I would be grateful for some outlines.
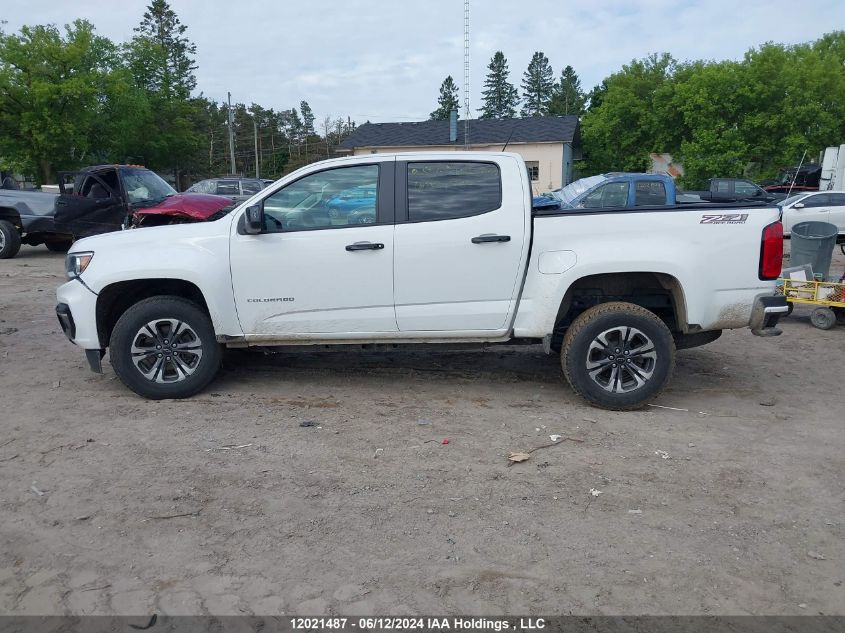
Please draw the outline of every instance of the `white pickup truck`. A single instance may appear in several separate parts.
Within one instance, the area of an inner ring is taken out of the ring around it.
[[[644,405],[664,386],[673,370],[675,350],[715,341],[723,329],[749,327],[758,335],[780,334],[775,326],[788,305],[773,293],[782,258],[782,227],[778,208],[755,205],[681,205],[532,211],[530,182],[523,158],[513,153],[450,152],[366,155],[311,164],[270,185],[221,219],[206,223],[147,228],[92,237],[76,242],[67,257],[68,282],[59,288],[57,314],[68,339],[85,349],[92,370],[99,371],[107,347],[114,370],[129,388],[148,399],[183,398],[199,392],[216,376],[225,347],[296,345],[462,343],[538,343],[560,355],[563,372],[575,392],[597,406],[622,410]]]

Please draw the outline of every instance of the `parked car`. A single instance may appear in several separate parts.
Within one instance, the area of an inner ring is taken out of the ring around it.
[[[50,251],[66,252],[72,243],[73,236],[57,229],[54,222],[54,205],[57,195],[38,191],[27,191],[0,189],[0,259],[12,258],[18,253],[22,244],[35,245],[45,244]]]
[[[236,178],[213,178],[200,181],[191,186],[187,191],[194,193],[211,194],[229,197],[234,202],[238,204],[246,200],[263,189],[266,185],[265,181],[258,179]]]
[[[768,203],[776,202],[785,198],[785,194],[781,192],[768,192],[750,180],[734,178],[713,178],[708,181],[708,189],[701,191],[684,191],[685,196],[696,196],[702,200],[719,203],[741,201],[756,201]]]
[[[674,181],[670,176],[662,174],[630,173],[617,172],[588,177],[573,182],[560,189],[549,192],[533,199],[533,207],[538,210],[553,208],[582,209],[611,208],[630,208],[644,206],[676,205],[676,190]]]
[[[224,347],[293,345],[439,343],[536,343],[559,353],[564,375],[574,390],[596,406],[625,411],[651,401],[669,379],[677,349],[702,345],[718,338],[723,329],[750,327],[756,335],[776,335],[779,316],[787,311],[786,299],[773,295],[784,249],[779,208],[754,205],[725,212],[714,205],[630,210],[600,209],[587,213],[569,208],[532,217],[529,176],[525,163],[518,154],[483,152],[372,154],[306,165],[262,192],[253,202],[215,221],[101,235],[76,242],[67,257],[67,282],[58,289],[57,316],[68,339],[85,350],[91,369],[98,371],[107,348],[116,374],[134,392],[151,399],[190,397],[208,385],[219,369]],[[376,223],[326,223],[325,201],[353,188],[376,190]],[[278,210],[307,200],[317,221],[292,226]]]
[[[791,236],[792,227],[799,222],[810,221],[821,221],[836,225],[840,236],[838,241],[845,242],[845,192],[826,191],[820,192],[801,193],[790,197],[779,203],[783,213],[784,235]]]
[[[819,186],[822,170],[821,165],[815,164],[804,164],[799,166],[789,168],[781,169],[777,177],[771,181],[761,182],[760,185],[766,192],[783,194],[787,196],[804,192],[815,191],[819,190]]]

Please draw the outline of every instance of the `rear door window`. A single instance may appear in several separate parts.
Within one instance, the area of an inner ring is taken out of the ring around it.
[[[820,194],[815,196],[811,196],[803,201],[805,207],[810,208],[822,207],[830,205],[830,198],[829,194]]]
[[[501,207],[502,201],[501,177],[498,166],[492,163],[461,161],[452,162],[426,162],[408,163],[407,172],[408,210],[410,222],[416,222],[453,219],[478,215],[493,211]]]
[[[241,180],[241,186],[243,195],[251,196],[259,192],[263,187],[263,182],[256,180]]]
[[[217,195],[232,196],[240,195],[239,185],[238,181],[217,181],[217,189],[216,191]]]
[[[635,187],[635,206],[657,206],[666,204],[666,195],[664,183],[659,181],[645,181],[641,180],[636,182]]]

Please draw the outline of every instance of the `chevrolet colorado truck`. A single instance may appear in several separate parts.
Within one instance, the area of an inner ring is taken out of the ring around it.
[[[324,161],[303,167],[263,190],[220,219],[202,223],[145,228],[97,236],[76,242],[66,258],[67,282],[58,289],[57,315],[67,338],[84,349],[91,369],[99,372],[107,348],[115,373],[135,393],[153,399],[190,397],[213,381],[225,347],[451,343],[510,344],[538,343],[560,355],[563,373],[575,392],[596,406],[620,410],[643,406],[659,392],[673,371],[676,350],[714,341],[724,329],[749,327],[758,335],[779,335],[776,324],[788,305],[773,293],[781,265],[783,243],[779,209],[760,205],[661,205],[631,209],[532,209],[531,185],[524,160],[514,153],[452,152],[369,155]],[[337,213],[331,202],[368,189],[374,192],[371,206],[358,205],[353,213]]]

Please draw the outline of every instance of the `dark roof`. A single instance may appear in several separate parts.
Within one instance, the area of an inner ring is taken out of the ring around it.
[[[488,119],[469,120],[469,136],[470,144],[505,144],[510,139],[510,143],[553,142],[571,142],[579,140],[579,121],[577,116],[553,116],[498,120]],[[367,123],[359,126],[339,147],[350,150],[359,147],[377,147],[451,145],[462,146],[464,142],[465,122],[459,119],[457,138],[456,142],[450,142],[449,137],[450,122],[448,120],[399,123]]]

